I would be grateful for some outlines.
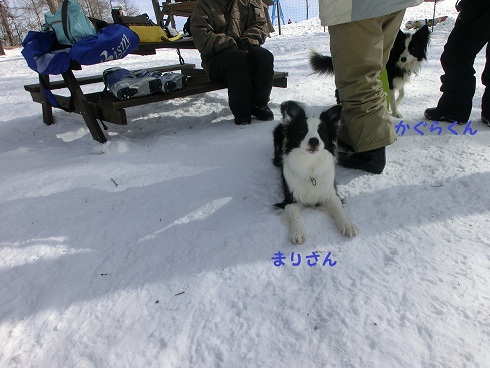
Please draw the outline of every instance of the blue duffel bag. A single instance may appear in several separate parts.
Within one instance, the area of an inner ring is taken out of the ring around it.
[[[60,45],[54,31],[43,32],[30,31],[22,43],[23,47],[22,53],[29,67],[40,74],[50,74],[54,75],[64,73],[69,69],[72,62],[78,63],[80,65],[92,65],[107,61],[119,59],[123,58],[138,47],[139,41],[138,35],[126,27],[115,23],[104,28],[95,36],[89,36],[77,42],[71,47],[65,47]]]

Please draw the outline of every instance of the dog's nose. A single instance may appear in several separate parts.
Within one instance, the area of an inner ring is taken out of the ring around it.
[[[319,145],[319,141],[318,138],[314,137],[313,137],[309,139],[309,143],[310,147],[314,148],[318,146]]]
[[[407,61],[407,58],[405,57],[403,57],[399,60],[404,63],[405,62]]]

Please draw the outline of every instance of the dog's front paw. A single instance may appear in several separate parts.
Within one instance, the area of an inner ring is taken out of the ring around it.
[[[393,111],[392,116],[396,118],[401,118],[403,117],[402,114],[401,114],[398,112],[394,112]]]
[[[297,225],[299,226],[291,227],[289,234],[289,239],[291,243],[296,244],[302,244],[306,241],[306,237],[304,229],[302,225]]]
[[[343,235],[351,237],[356,236],[359,232],[359,231],[356,225],[354,225],[351,221],[347,220],[338,224],[338,227],[342,235]]]

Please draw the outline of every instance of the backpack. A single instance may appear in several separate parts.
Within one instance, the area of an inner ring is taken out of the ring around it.
[[[57,10],[55,14],[49,13],[45,13],[45,23],[43,29],[45,31],[54,30],[59,43],[63,45],[72,45],[81,40],[87,37],[96,35],[96,29],[92,23],[84,14],[77,0],[63,0],[61,7]]]

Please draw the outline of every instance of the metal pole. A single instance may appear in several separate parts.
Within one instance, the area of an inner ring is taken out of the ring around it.
[[[434,3],[434,9],[433,14],[432,27],[431,31],[433,32],[433,30],[435,22],[436,6],[437,0],[435,0]]]
[[[278,21],[279,35],[281,35],[281,29],[280,20],[281,22],[280,13],[280,3],[281,2],[277,1],[277,17]]]

